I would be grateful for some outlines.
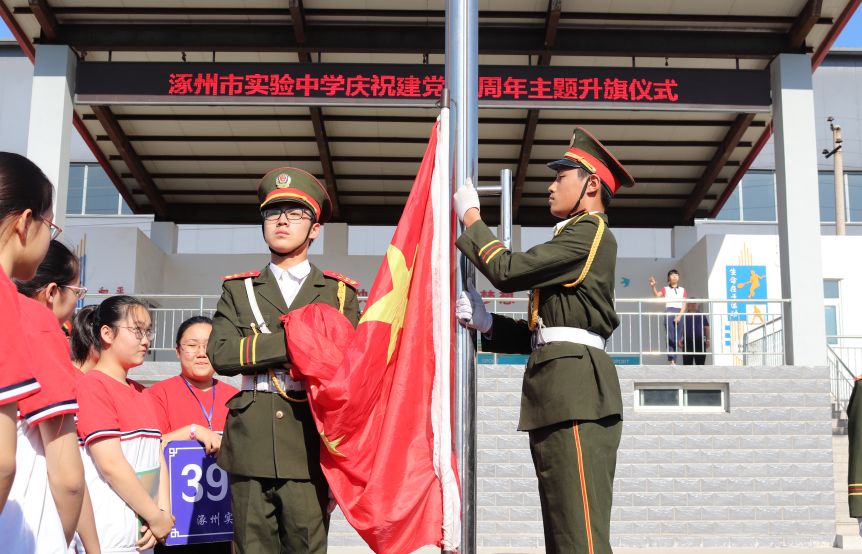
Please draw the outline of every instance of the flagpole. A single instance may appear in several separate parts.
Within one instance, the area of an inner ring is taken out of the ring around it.
[[[478,0],[447,0],[446,19],[446,81],[450,99],[450,116],[453,123],[450,128],[452,191],[469,178],[478,185]],[[473,339],[470,332],[456,324],[455,381],[455,441],[462,494],[461,554],[476,554],[476,356]],[[458,253],[456,263],[455,295],[475,283],[475,269],[462,254]]]

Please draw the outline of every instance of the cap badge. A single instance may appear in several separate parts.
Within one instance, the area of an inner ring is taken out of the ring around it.
[[[276,187],[280,189],[289,187],[291,182],[291,178],[288,174],[284,173],[280,173],[276,178]]]

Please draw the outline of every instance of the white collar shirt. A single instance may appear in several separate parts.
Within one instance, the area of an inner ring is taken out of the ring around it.
[[[290,307],[311,271],[311,267],[308,259],[286,270],[279,267],[273,263],[270,263],[269,267],[275,278],[287,306]]]

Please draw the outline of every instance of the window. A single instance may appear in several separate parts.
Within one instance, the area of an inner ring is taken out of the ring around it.
[[[776,202],[774,172],[757,172],[753,171],[746,174],[742,180],[742,219],[746,221],[776,221]]]
[[[118,213],[118,193],[105,172],[98,166],[88,166],[85,199],[85,214],[91,214],[114,215]]]
[[[717,216],[716,220],[733,221],[776,221],[776,200],[774,171],[749,171],[742,179],[728,199]]]
[[[749,171],[742,179],[716,217],[716,220],[729,221],[776,221],[776,214],[775,173],[771,171]],[[862,173],[845,173],[845,217],[847,222],[862,222]],[[833,171],[818,172],[818,184],[820,219],[821,223],[835,223],[835,192]]]
[[[97,164],[71,164],[70,169],[67,202],[67,214],[108,215],[131,215],[132,211],[122,199],[105,171]]]
[[[716,218],[717,220],[734,221],[739,221],[741,216],[740,201],[740,187],[737,186],[724,205]]]
[[[635,384],[635,409],[651,411],[727,411],[727,405],[728,387],[726,383],[715,383],[701,384],[688,383],[684,384]]]
[[[840,280],[834,279],[824,279],[823,283],[824,291],[824,303],[827,343],[831,345],[837,344],[840,333]]]
[[[68,214],[78,214],[82,213],[83,205],[83,198],[84,184],[86,177],[86,171],[87,167],[83,165],[71,165],[68,184],[67,208],[66,210]]]
[[[845,197],[845,202],[848,212],[847,221],[856,222],[862,222],[862,174],[858,173],[845,173],[847,183]]]
[[[835,213],[836,215],[835,200],[834,175],[830,172],[818,172],[819,199],[820,205],[820,219],[821,223],[835,223]]]

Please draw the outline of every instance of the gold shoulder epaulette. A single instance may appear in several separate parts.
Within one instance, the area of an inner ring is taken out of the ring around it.
[[[360,287],[360,283],[357,281],[342,274],[338,272],[332,271],[324,271],[324,276],[337,280],[353,288],[358,290]]]
[[[258,277],[261,272],[259,271],[250,271],[248,272],[238,273],[226,276],[223,277],[223,281],[228,281],[232,280],[243,279],[251,277]]]

